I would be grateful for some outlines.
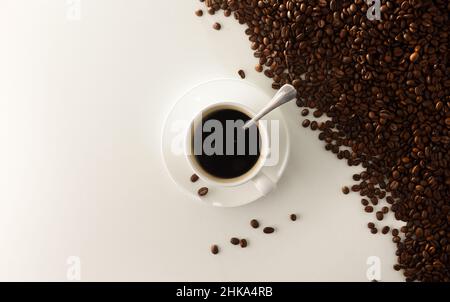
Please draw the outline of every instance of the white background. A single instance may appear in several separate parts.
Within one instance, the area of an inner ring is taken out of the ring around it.
[[[195,17],[194,11],[203,5],[197,0],[81,0],[80,20],[67,12],[66,0],[0,0],[0,280],[66,280],[68,256],[79,256],[81,261],[81,279],[85,281],[366,281],[367,257],[380,257],[382,281],[402,281],[401,273],[394,271],[395,249],[390,236],[371,235],[365,224],[375,217],[364,213],[357,194],[342,195],[342,184],[351,184],[351,175],[355,171],[326,151],[316,134],[301,127],[299,110],[285,110],[293,140],[289,166],[276,191],[266,198],[241,208],[227,209],[214,208],[193,202],[174,186],[164,168],[160,151],[160,136],[164,118],[179,97],[191,87],[201,82],[220,77],[237,78],[237,69],[247,70],[247,79],[272,93],[269,80],[252,69],[256,62],[244,32],[245,28],[233,20],[218,16]],[[249,221],[257,217],[263,224],[276,225],[278,233],[268,236],[249,228]],[[243,250],[228,243],[231,235],[249,238],[249,247]],[[213,242],[223,247],[220,255],[212,256],[208,248]],[[214,31],[211,27],[216,20],[222,21],[223,31]],[[289,213],[299,213],[300,219],[295,224],[288,220]]]

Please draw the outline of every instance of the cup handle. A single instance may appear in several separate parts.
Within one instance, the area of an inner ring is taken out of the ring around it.
[[[257,190],[263,195],[261,196],[265,196],[268,194],[273,190],[276,188],[276,183],[270,178],[265,174],[261,171],[257,176],[252,179],[252,181]]]

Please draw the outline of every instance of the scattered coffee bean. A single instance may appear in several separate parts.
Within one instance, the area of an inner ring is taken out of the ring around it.
[[[202,197],[206,196],[208,193],[209,189],[205,187],[203,187],[198,190],[198,195]]]
[[[309,121],[311,120],[306,119],[302,122],[302,126],[305,128],[308,128],[309,127],[311,122]]]
[[[219,253],[219,247],[216,245],[212,245],[211,248],[211,253],[215,255]]]
[[[241,239],[240,241],[240,245],[242,248],[246,248],[248,244],[247,240],[245,239]]]
[[[239,70],[238,73],[241,78],[244,79],[246,78],[246,75],[244,71],[243,70]]]
[[[378,229],[376,228],[371,228],[370,230],[372,234],[377,234],[378,233]]]
[[[384,217],[383,212],[379,211],[377,213],[376,211],[376,216],[377,220],[382,221]]]
[[[253,226],[251,227],[255,229],[259,228],[259,223],[256,219],[252,219],[250,222],[250,225]]]
[[[345,194],[349,194],[350,191],[348,187],[346,186],[345,185],[342,189],[342,192]]]
[[[303,115],[304,117],[309,115],[309,110],[307,109],[303,109],[301,113],[302,117]]]
[[[199,179],[198,175],[194,174],[193,174],[190,179],[192,183],[193,182],[194,183],[198,181]]]
[[[221,24],[216,22],[216,23],[213,24],[213,29],[218,30],[220,30],[222,26],[221,25]]]
[[[383,234],[388,234],[390,230],[390,227],[389,226],[385,226],[384,228],[383,226],[382,233]]]
[[[203,10],[199,9],[195,11],[196,16],[200,17],[203,16]]]
[[[368,228],[370,229],[375,228],[375,224],[373,222],[369,222],[368,224]]]
[[[394,236],[398,236],[399,234],[399,230],[397,229],[392,229],[392,235]]]
[[[230,239],[230,243],[234,245],[238,245],[240,241],[238,238],[234,237]]]
[[[263,69],[262,65],[258,64],[255,66],[255,70],[260,73],[264,70]]]
[[[263,230],[264,233],[266,234],[270,234],[274,233],[275,229],[272,227],[265,227]]]
[[[361,199],[361,204],[364,206],[368,206],[369,205],[369,201],[366,199]]]
[[[372,213],[374,209],[373,208],[372,206],[366,206],[365,208],[365,212],[370,213]]]
[[[387,214],[389,212],[389,208],[385,206],[385,207],[382,208],[382,212],[385,214]]]
[[[290,217],[291,222],[292,221],[296,221],[297,219],[297,215],[295,214],[291,214]]]

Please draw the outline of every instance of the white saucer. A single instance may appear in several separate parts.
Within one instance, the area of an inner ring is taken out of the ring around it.
[[[242,80],[230,79],[224,79],[210,81],[196,86],[179,99],[169,114],[164,124],[162,136],[162,154],[165,165],[169,174],[175,183],[179,187],[194,200],[218,207],[235,207],[245,205],[259,199],[262,195],[251,182],[235,187],[218,187],[208,185],[201,179],[195,183],[190,182],[190,178],[193,173],[184,154],[184,144],[186,130],[194,117],[206,107],[217,103],[228,102],[242,103],[255,112],[259,111],[272,97],[254,85]],[[282,114],[280,110],[275,110],[263,119],[269,122],[273,120],[279,120],[279,162],[273,166],[267,166],[263,168],[264,173],[275,183],[279,181],[285,169],[288,160],[290,147],[289,133]],[[206,185],[210,190],[207,196],[200,198],[197,193],[198,189]]]

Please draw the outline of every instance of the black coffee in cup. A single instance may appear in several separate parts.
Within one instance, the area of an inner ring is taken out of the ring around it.
[[[232,179],[244,175],[252,169],[258,161],[260,157],[260,135],[258,127],[254,125],[245,131],[242,126],[251,119],[247,114],[234,108],[221,108],[203,115],[202,120],[195,130],[193,142],[195,159],[200,167],[209,174],[218,178],[227,179]]]

